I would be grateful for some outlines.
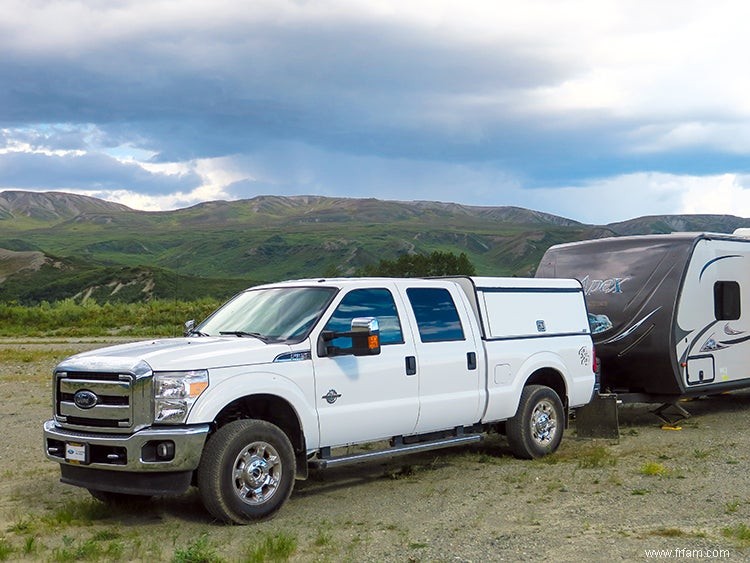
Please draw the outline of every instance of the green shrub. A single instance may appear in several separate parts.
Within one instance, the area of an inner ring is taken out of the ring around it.
[[[155,337],[178,336],[182,334],[184,322],[189,319],[203,320],[220,305],[220,301],[209,298],[191,302],[156,300],[139,303],[108,303],[101,305],[91,300],[80,303],[68,299],[52,303],[43,302],[35,306],[26,306],[10,303],[0,303],[0,336],[29,337],[114,336]]]

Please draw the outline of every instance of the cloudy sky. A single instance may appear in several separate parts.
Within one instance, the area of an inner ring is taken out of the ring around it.
[[[55,190],[86,194],[149,210],[180,208],[209,200],[304,194],[404,200],[433,200],[492,206],[517,205],[592,223],[606,223],[643,215],[673,213],[726,213],[750,218],[750,74],[748,70],[750,3],[743,0],[406,0],[2,0],[0,14],[0,189]]]

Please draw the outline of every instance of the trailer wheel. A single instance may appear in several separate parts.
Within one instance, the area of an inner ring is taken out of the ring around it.
[[[239,420],[223,426],[210,438],[205,447],[198,470],[197,479],[202,502],[209,513],[222,522],[241,524],[270,517],[278,511],[291,494],[295,477],[295,461],[293,449],[287,436],[280,428],[268,422],[259,420]]]
[[[538,458],[553,452],[558,448],[562,438],[564,427],[564,411],[560,398],[551,388],[540,385],[528,385],[522,392],[518,411],[516,415],[507,421],[506,427],[508,440],[513,454],[517,457],[527,459]]]

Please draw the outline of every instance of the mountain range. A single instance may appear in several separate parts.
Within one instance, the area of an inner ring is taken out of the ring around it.
[[[589,225],[542,212],[515,207],[485,207],[426,201],[407,202],[310,196],[260,196],[242,201],[214,201],[172,211],[155,212],[137,211],[123,205],[86,196],[55,192],[0,191],[0,300],[29,304],[66,298],[133,301],[151,298],[190,299],[207,296],[224,298],[248,285],[283,279],[351,274],[363,266],[406,253],[429,253],[436,250],[467,254],[479,275],[532,276],[544,251],[553,244],[609,236],[686,231],[731,232],[740,227],[750,227],[750,219],[721,215],[677,215],[642,217],[609,225]]]

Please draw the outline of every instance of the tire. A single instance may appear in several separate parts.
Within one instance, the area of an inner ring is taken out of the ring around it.
[[[527,459],[539,458],[554,452],[561,442],[564,429],[564,411],[562,403],[556,392],[548,387],[540,385],[529,385],[522,391],[518,412],[514,417],[508,420],[506,425],[507,437],[513,454],[518,458]]]
[[[147,502],[153,497],[147,495],[142,495],[122,493],[92,489],[87,489],[93,498],[111,506],[116,506],[135,505]]]
[[[218,520],[228,523],[242,524],[272,517],[288,499],[293,489],[296,468],[293,448],[286,434],[276,426],[263,420],[239,420],[221,427],[208,441],[203,452],[197,475],[198,486],[202,501],[208,512]]]

